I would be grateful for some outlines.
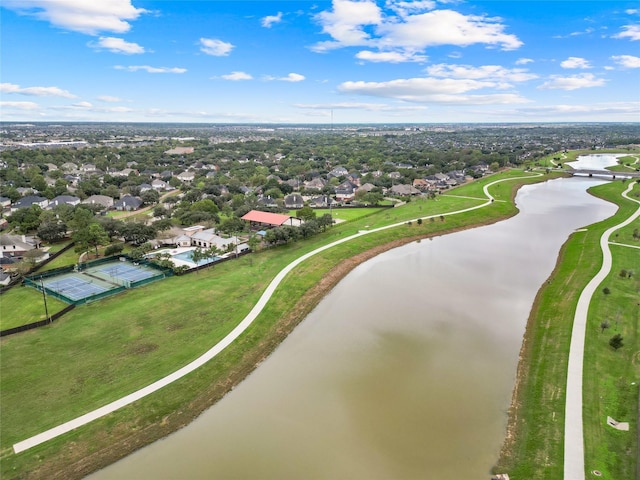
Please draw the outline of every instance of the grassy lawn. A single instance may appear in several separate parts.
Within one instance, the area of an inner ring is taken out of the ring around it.
[[[16,286],[9,291],[0,296],[0,330],[4,330],[30,323],[46,319],[44,304],[42,293],[33,288],[20,286]],[[48,295],[47,300],[47,308],[50,316],[65,308],[67,304]]]
[[[325,214],[331,214],[333,218],[345,221],[350,221],[356,219],[378,212],[383,209],[371,207],[373,208],[351,208],[319,209],[314,209],[318,218]],[[292,210],[288,214],[295,217],[297,210]]]
[[[387,209],[337,225],[310,240],[269,249],[181,277],[175,277],[77,308],[50,326],[2,339],[0,373],[0,473],[3,478],[78,478],[186,424],[198,413],[221,397],[260,363],[321,298],[314,287],[327,280],[328,273],[354,256],[395,240],[412,239],[496,221],[517,212],[512,202],[495,202],[486,208],[440,219],[439,214],[479,205],[479,200],[451,197],[440,197],[436,200],[417,200],[399,208]],[[195,372],[151,396],[59,438],[17,455],[12,452],[12,444],[94,409],[164,376],[197,357],[226,335],[248,312],[272,278],[295,258],[322,245],[365,228],[369,229],[436,214],[435,221],[416,222],[362,237],[321,253],[289,274],[263,312],[245,334],[213,360]],[[510,171],[455,189],[459,196],[478,196],[477,189],[494,179],[521,176],[522,172]],[[507,200],[513,197],[515,184],[538,182],[542,177],[493,186],[491,191],[497,198]],[[21,316],[20,303],[15,309]]]
[[[621,206],[615,216],[572,235],[562,248],[557,265],[548,282],[539,292],[531,312],[521,353],[517,384],[510,416],[509,432],[499,461],[493,471],[508,473],[513,478],[557,479],[563,476],[564,415],[567,359],[574,312],[580,292],[601,266],[600,237],[605,230],[630,215],[638,207],[620,196],[626,185],[621,182],[611,182],[592,189],[593,193]],[[606,298],[596,295],[590,310],[584,369],[584,404],[587,471],[595,469],[606,472],[604,478],[630,478],[635,466],[635,429],[622,435],[605,424],[606,414],[622,416],[618,420],[635,420],[635,415],[629,418],[629,412],[638,411],[637,387],[631,387],[631,383],[640,381],[640,373],[630,360],[640,346],[637,334],[638,308],[625,296],[638,294],[637,280],[615,281],[616,289]],[[608,339],[614,333],[600,334],[600,324],[603,318],[611,318],[612,324],[619,314],[619,328],[624,330],[626,347],[615,353],[608,346]],[[630,248],[616,247],[613,277],[623,268],[640,269],[640,256]],[[624,238],[628,229],[634,230],[633,224],[625,229]],[[603,437],[616,440],[603,442]]]

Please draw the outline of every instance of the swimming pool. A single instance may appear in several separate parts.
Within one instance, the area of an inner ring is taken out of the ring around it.
[[[188,250],[183,252],[171,255],[172,258],[184,261],[184,262],[189,263],[195,266],[199,266],[215,262],[221,258],[216,256],[214,257],[203,259],[197,262],[197,263],[193,261],[192,254],[194,250]]]

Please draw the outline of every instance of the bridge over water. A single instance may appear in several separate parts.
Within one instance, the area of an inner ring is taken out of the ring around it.
[[[633,178],[640,177],[640,172],[634,171],[625,172],[617,171],[606,170],[592,169],[569,169],[564,171],[573,176],[577,175],[580,176],[589,176],[587,177],[600,176],[611,177],[612,179],[616,179]]]

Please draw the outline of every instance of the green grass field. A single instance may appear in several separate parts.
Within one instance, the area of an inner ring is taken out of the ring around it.
[[[579,294],[601,266],[600,235],[609,227],[628,217],[637,206],[619,196],[626,186],[623,182],[611,182],[592,189],[594,194],[619,204],[620,208],[615,216],[573,234],[561,251],[559,261],[548,283],[539,292],[530,316],[518,373],[518,383],[510,418],[510,432],[495,472],[506,472],[513,478],[558,479],[563,476],[564,415],[567,359],[574,312]],[[587,469],[605,472],[604,478],[632,478],[636,463],[636,437],[635,432],[638,391],[631,383],[640,381],[636,351],[640,348],[640,339],[637,334],[638,318],[638,279],[623,280],[616,277],[622,267],[640,272],[640,254],[628,247],[616,247],[613,251],[615,258],[611,279],[611,295],[596,295],[589,313],[584,369],[584,405]],[[606,415],[621,416],[617,420],[632,420],[633,433],[615,431],[605,424]],[[616,328],[624,333],[626,346],[616,353],[607,345]],[[617,317],[620,322],[604,334],[599,333],[603,318],[611,319],[612,327]],[[622,230],[618,238],[630,238],[632,230],[640,226],[636,222]]]
[[[1,341],[0,388],[0,473],[3,478],[76,478],[174,430],[219,398],[246,375],[279,344],[293,326],[306,315],[319,299],[301,302],[334,266],[362,252],[398,239],[422,237],[494,221],[516,213],[515,205],[507,201],[496,201],[486,208],[440,219],[440,214],[477,205],[482,201],[462,197],[480,196],[481,186],[498,178],[511,178],[523,175],[522,171],[508,171],[454,190],[461,198],[441,196],[434,200],[413,201],[400,208],[388,209],[338,225],[307,241],[273,248],[182,277],[174,277],[75,309],[50,326],[5,338]],[[248,312],[268,283],[281,269],[297,257],[322,245],[365,228],[369,229],[436,214],[436,221],[406,223],[396,228],[364,236],[317,255],[289,274],[257,321],[231,346],[199,370],[151,396],[82,428],[17,455],[12,453],[12,444],[110,402],[171,372],[200,355],[228,333]],[[540,181],[542,176],[495,185],[491,190],[498,200],[513,198],[515,185]],[[19,302],[15,313],[22,315]]]

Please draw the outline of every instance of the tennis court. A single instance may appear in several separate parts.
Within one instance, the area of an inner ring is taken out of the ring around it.
[[[102,279],[120,285],[130,287],[132,282],[136,282],[155,277],[163,277],[162,273],[152,268],[133,264],[126,262],[114,262],[98,266],[88,268],[83,272],[88,275]]]
[[[126,257],[122,256],[116,258],[109,258],[101,259],[85,264],[64,267],[60,269],[30,276],[25,278],[24,283],[39,290],[43,287],[47,293],[68,303],[78,305],[98,300],[123,291],[130,288],[135,288],[170,276],[173,272],[169,269],[150,264],[141,264]]]
[[[70,273],[41,280],[47,290],[55,292],[74,301],[77,301],[98,294],[105,292],[114,288],[113,284],[96,279],[92,279],[78,273]]]

